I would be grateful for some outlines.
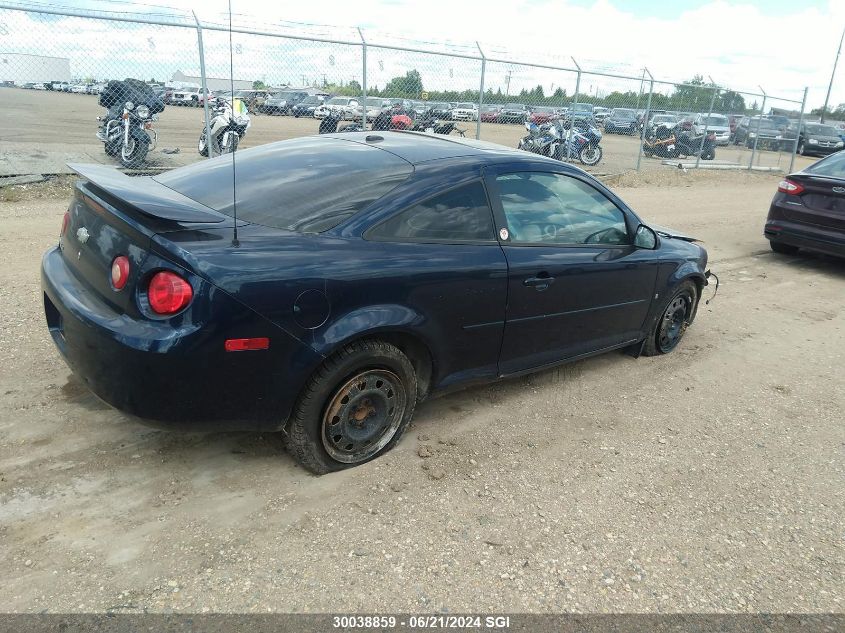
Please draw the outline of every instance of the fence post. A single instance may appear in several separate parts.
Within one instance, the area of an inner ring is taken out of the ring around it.
[[[754,159],[756,154],[759,137],[759,132],[765,108],[767,97],[765,90],[760,86],[758,86],[763,94],[763,99],[761,107],[761,111],[757,123],[753,147],[748,169],[751,170],[753,165]]]
[[[646,129],[650,115],[650,110],[652,99],[654,82],[654,78],[648,69],[644,67],[644,71],[649,74],[650,82],[649,93],[647,101],[646,110],[644,114],[640,136],[640,144],[638,147],[638,154],[637,158],[636,171],[640,171],[641,165],[641,160],[643,152],[642,148]]]
[[[367,131],[367,48],[367,43],[363,35],[362,29],[359,26],[357,29],[362,42],[362,123],[362,130]]]
[[[577,103],[578,95],[580,88],[581,72],[581,68],[577,61],[572,56],[571,58],[577,69],[576,84],[575,92],[573,96],[572,107],[574,110],[574,105]],[[574,121],[572,117],[572,112],[568,115],[570,126],[569,132],[565,140],[566,152],[566,160],[569,161],[571,156],[570,151],[570,140],[574,131]]]
[[[715,98],[720,88],[714,85],[713,94],[712,92],[707,118],[705,121],[705,125],[703,134],[697,154],[696,159],[695,168],[699,168],[700,161],[709,127],[709,121],[712,114]],[[711,82],[713,83],[711,77]]]
[[[198,49],[201,81],[201,86],[203,93],[203,102],[206,142],[209,158],[213,156],[213,145],[210,133],[210,129],[208,99],[208,94],[204,54],[203,38],[201,25],[194,11],[192,11],[193,16],[197,26]],[[234,101],[234,95],[232,95],[232,101]]]
[[[808,88],[805,87],[802,100],[795,140],[792,150],[788,173],[792,173],[794,166],[795,157],[796,155],[804,117]]]
[[[476,43],[477,47],[481,56],[481,71],[478,106],[478,114],[476,124],[476,140],[480,140],[481,122],[481,114],[482,110],[486,68],[486,57],[477,40]]]
[[[644,87],[645,74],[645,70],[644,68],[642,75],[640,86],[637,98],[636,106],[635,110],[639,110],[640,101],[641,99]]]

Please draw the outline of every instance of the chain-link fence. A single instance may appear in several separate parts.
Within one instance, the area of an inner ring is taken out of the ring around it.
[[[751,91],[733,90],[702,76],[683,83],[655,78],[649,70],[526,54],[521,56],[479,45],[416,41],[349,28],[284,23],[265,24],[238,13],[202,20],[190,13],[84,11],[34,2],[0,5],[0,83],[2,87],[0,174],[61,172],[68,160],[120,161],[128,167],[169,168],[234,149],[336,129],[408,129],[465,136],[552,155],[602,174],[667,165],[727,169],[792,170],[796,153],[841,149],[842,141],[824,140],[825,147],[808,145],[803,130],[806,91],[782,90],[777,96],[761,88]],[[127,142],[134,142],[131,135],[121,138],[121,121],[129,118],[140,130],[127,160]],[[215,122],[223,115],[231,124],[218,134]]]

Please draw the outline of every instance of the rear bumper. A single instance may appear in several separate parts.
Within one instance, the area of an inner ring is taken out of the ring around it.
[[[845,257],[845,233],[811,225],[781,220],[768,220],[764,228],[764,236],[771,241],[793,246],[840,257]]]
[[[47,325],[56,346],[73,372],[84,381],[93,393],[108,404],[153,426],[179,430],[279,430],[286,420],[304,381],[321,358],[309,348],[222,293],[215,292],[215,304],[194,318],[160,320],[138,319],[117,311],[105,303],[67,268],[58,247],[49,250],[42,259],[41,280]],[[270,349],[265,351],[230,353],[224,351],[225,337],[271,336]]]

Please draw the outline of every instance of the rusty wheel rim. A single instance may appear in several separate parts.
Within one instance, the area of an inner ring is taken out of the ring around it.
[[[407,400],[406,390],[398,376],[390,371],[379,369],[371,369],[359,373],[336,390],[326,407],[322,422],[322,440],[324,448],[331,458],[342,463],[359,463],[372,457],[387,445],[395,435],[404,416]]]

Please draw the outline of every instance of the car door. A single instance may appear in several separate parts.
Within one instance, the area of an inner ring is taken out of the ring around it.
[[[633,342],[641,338],[643,325],[653,296],[658,264],[654,251],[636,248],[633,238],[638,223],[604,192],[579,175],[544,171],[517,171],[504,168],[490,171],[487,176],[488,188],[491,192],[500,240],[508,265],[508,291],[505,328],[499,364],[501,374],[509,374]]]

